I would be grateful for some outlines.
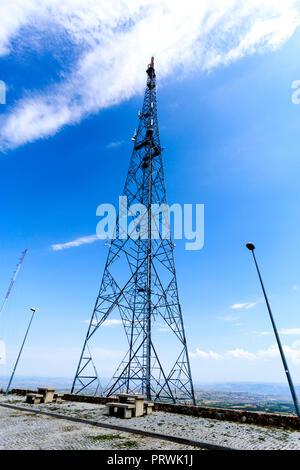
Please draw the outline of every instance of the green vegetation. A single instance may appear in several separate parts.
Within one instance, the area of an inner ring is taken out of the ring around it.
[[[124,449],[137,448],[138,446],[138,442],[136,441],[130,440],[126,440],[128,441],[123,441],[118,445],[114,446],[119,449]]]
[[[99,435],[91,436],[93,435],[85,436],[89,439],[93,441],[98,442],[112,441],[121,440],[121,442],[114,442],[113,444],[113,448],[120,449],[126,449],[137,448],[138,446],[138,442],[133,440],[123,440],[126,439],[122,436],[118,434],[101,434],[103,435]]]
[[[252,411],[280,414],[294,414],[294,407],[292,402],[287,402],[266,396],[261,396],[244,393],[224,393],[210,392],[210,394],[198,392],[197,405],[213,408],[219,408],[235,410]]]
[[[102,435],[93,436],[91,435],[87,436],[87,438],[92,440],[95,441],[106,441],[118,439],[124,439],[124,437],[119,435],[120,434],[104,434]]]

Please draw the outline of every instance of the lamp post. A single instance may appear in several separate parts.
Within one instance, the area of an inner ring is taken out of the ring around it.
[[[276,338],[282,361],[288,382],[291,393],[294,402],[295,410],[300,422],[300,409],[299,404],[293,383],[292,378],[290,374],[286,359],[281,343],[278,331],[275,322],[271,309],[266,292],[264,286],[257,262],[254,251],[255,247],[253,243],[247,243],[246,246],[251,252],[253,256],[254,261],[257,271],[266,303],[274,332]]]
[[[30,308],[30,310],[32,313],[31,318],[26,331],[21,347],[15,364],[6,390],[6,395],[8,394],[13,378],[19,361],[24,345],[26,341],[27,336],[33,320],[36,310],[35,308]]]

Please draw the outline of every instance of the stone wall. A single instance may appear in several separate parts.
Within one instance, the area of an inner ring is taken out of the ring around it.
[[[300,430],[300,424],[298,418],[292,415],[285,415],[269,413],[226,409],[187,405],[160,403],[155,403],[154,410],[196,416],[206,418],[244,423],[265,426],[270,426]],[[71,401],[92,403],[99,404],[104,404],[115,400],[115,398],[89,396],[86,395],[64,394],[64,400]],[[24,395],[28,393],[32,393],[35,391],[20,389],[13,389],[11,393],[15,394]]]
[[[300,424],[298,418],[292,415],[285,415],[270,413],[256,412],[218,408],[213,408],[201,406],[183,405],[178,404],[155,403],[155,410],[158,410],[173,413],[177,413],[196,416],[206,418],[237,422],[265,426],[283,427],[289,429],[300,429]]]

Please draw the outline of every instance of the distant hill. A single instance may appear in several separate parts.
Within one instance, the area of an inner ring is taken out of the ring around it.
[[[235,392],[241,392],[259,394],[264,395],[285,396],[290,399],[290,393],[288,385],[283,383],[260,383],[246,382],[210,383],[203,383],[195,382],[194,385],[195,390],[202,391],[200,390],[212,391]],[[298,383],[295,388],[300,396],[300,386]]]
[[[18,377],[16,376],[13,381],[12,388],[16,388],[35,389],[38,387],[43,387],[56,388],[59,390],[70,391],[72,384],[72,378],[62,377],[28,377],[24,376]],[[9,377],[3,376],[5,377],[0,377],[0,389],[5,389],[9,381]]]

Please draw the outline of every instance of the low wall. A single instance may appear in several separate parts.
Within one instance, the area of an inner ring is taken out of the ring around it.
[[[70,401],[83,402],[99,404],[105,404],[109,402],[112,402],[116,400],[115,398],[96,396],[84,395],[80,395],[64,393],[63,400]],[[8,393],[15,394],[25,396],[29,393],[37,393],[37,391],[35,390],[23,389],[13,389]]]
[[[265,426],[281,427],[282,428],[300,430],[300,424],[298,418],[292,415],[285,415],[269,413],[226,409],[220,408],[213,408],[201,406],[197,406],[177,404],[169,404],[156,402],[154,409],[159,411],[182,414],[196,416],[206,418],[243,423]],[[114,401],[116,398],[82,395],[68,394],[64,394],[63,399],[69,401],[83,402],[99,404],[103,404]],[[11,393],[15,394],[24,395],[35,392],[36,391],[21,389],[13,389]]]
[[[213,419],[258,425],[263,426],[269,426],[280,427],[290,429],[300,429],[300,424],[298,418],[292,415],[283,415],[279,414],[250,411],[235,410],[219,408],[213,408],[201,406],[183,405],[178,404],[155,403],[155,409],[158,410],[173,413],[177,413]]]

